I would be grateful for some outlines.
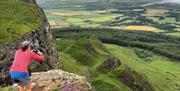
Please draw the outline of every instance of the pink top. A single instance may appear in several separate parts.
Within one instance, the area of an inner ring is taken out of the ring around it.
[[[40,62],[44,60],[44,56],[40,56],[37,54],[33,52],[29,49],[25,50],[27,51],[22,51],[22,49],[18,49],[20,50],[17,50],[15,54],[14,61],[11,67],[10,72],[28,72],[28,66],[32,60],[33,59]]]

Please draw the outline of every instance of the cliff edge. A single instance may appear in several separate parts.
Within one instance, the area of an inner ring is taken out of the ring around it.
[[[41,49],[43,53],[44,53],[46,58],[44,62],[42,64],[36,63],[32,63],[31,66],[30,71],[34,72],[45,71],[53,69],[58,69],[60,65],[59,57],[55,47],[55,42],[53,37],[51,34],[51,28],[42,9],[38,7],[35,1],[36,0],[1,0],[0,3],[0,7],[3,11],[4,8],[4,13],[1,13],[0,22],[1,22],[0,27],[0,35],[2,35],[0,38],[0,86],[4,86],[12,83],[8,76],[9,69],[13,61],[13,59],[15,52],[19,47],[19,45],[22,41],[27,40],[31,41],[33,44],[33,48],[36,49]],[[10,14],[15,14],[10,16],[9,17]],[[2,12],[1,9],[0,12]]]

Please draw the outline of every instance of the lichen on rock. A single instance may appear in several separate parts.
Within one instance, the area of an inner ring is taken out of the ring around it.
[[[66,72],[61,70],[52,70],[45,72],[41,72],[33,73],[31,77],[32,87],[33,89],[31,90],[36,91],[50,91],[55,88],[57,89],[61,89],[63,91],[91,91],[91,87],[90,83],[88,83],[85,77],[81,76],[71,73]]]
[[[104,68],[105,68],[110,71],[111,70],[115,69],[115,68],[120,66],[121,64],[120,60],[118,58],[114,57],[110,57],[112,56],[109,57],[105,60],[103,64],[104,64]]]

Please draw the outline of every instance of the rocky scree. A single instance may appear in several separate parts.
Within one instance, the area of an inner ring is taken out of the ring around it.
[[[61,70],[49,70],[51,71],[43,72],[37,72],[32,74],[31,78],[33,91],[51,91],[51,90],[56,88],[59,91],[61,89],[63,91],[92,91],[91,88],[91,87],[90,83],[87,82],[85,77],[81,76],[71,73],[66,72]]]

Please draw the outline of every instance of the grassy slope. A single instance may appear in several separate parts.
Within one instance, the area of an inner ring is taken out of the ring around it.
[[[112,71],[108,72],[104,71],[102,67],[103,60],[109,55],[110,55],[108,51],[104,51],[103,48],[98,46],[100,42],[95,41],[97,40],[91,39],[70,40],[68,39],[59,39],[57,42],[57,46],[61,56],[62,64],[64,65],[62,69],[71,72],[86,76],[96,89],[98,91],[132,91],[126,86],[118,81],[117,77],[122,70],[123,70],[123,66],[121,66]],[[180,88],[178,87],[180,84],[180,71],[179,73],[180,67],[179,69],[180,65],[178,62],[173,62],[166,58],[162,56],[160,56],[153,54],[153,56],[152,57],[148,57],[148,61],[142,58],[138,57],[134,50],[132,49],[119,46],[116,45],[104,44],[107,49],[109,50],[112,55],[118,57],[121,61],[123,64],[127,64],[134,69],[139,72],[145,73],[146,75],[157,91],[178,91]],[[96,50],[98,50],[95,57],[90,54],[88,54],[84,47],[86,43],[89,43],[93,45]],[[89,62],[92,61],[94,62]]]
[[[15,0],[1,0],[0,3],[0,36],[0,43],[5,43],[10,42],[20,37],[21,35],[33,30],[38,27],[42,24],[42,21],[44,17],[45,16],[41,15],[39,7],[38,7],[35,5],[28,3],[22,2],[18,2]]]
[[[92,39],[83,39],[85,38],[77,40],[62,39],[58,39],[57,42],[57,47],[60,52],[60,56],[62,61],[62,65],[64,65],[62,68],[63,70],[78,74],[86,76],[93,85],[97,91],[131,91],[129,88],[117,80],[117,76],[116,78],[115,75],[111,73],[101,73],[101,70],[103,69],[99,68],[99,67],[105,59],[109,54],[108,52],[101,43],[102,42]],[[85,49],[84,48],[87,43],[90,44],[95,48],[96,52],[94,53],[90,53]]]
[[[17,89],[10,87],[3,87],[5,88],[0,88],[0,91],[17,91]]]
[[[150,80],[150,81],[156,89],[158,91],[179,91],[180,81],[180,63],[176,62],[169,61],[169,60],[161,56],[153,56],[155,57],[151,58],[151,61],[147,62],[143,61],[143,59],[140,59],[133,50],[123,47],[122,47],[115,45],[105,44],[105,45],[109,50],[112,54],[118,57],[119,57],[123,64],[127,64],[134,68],[136,70],[140,72],[144,72]]]

